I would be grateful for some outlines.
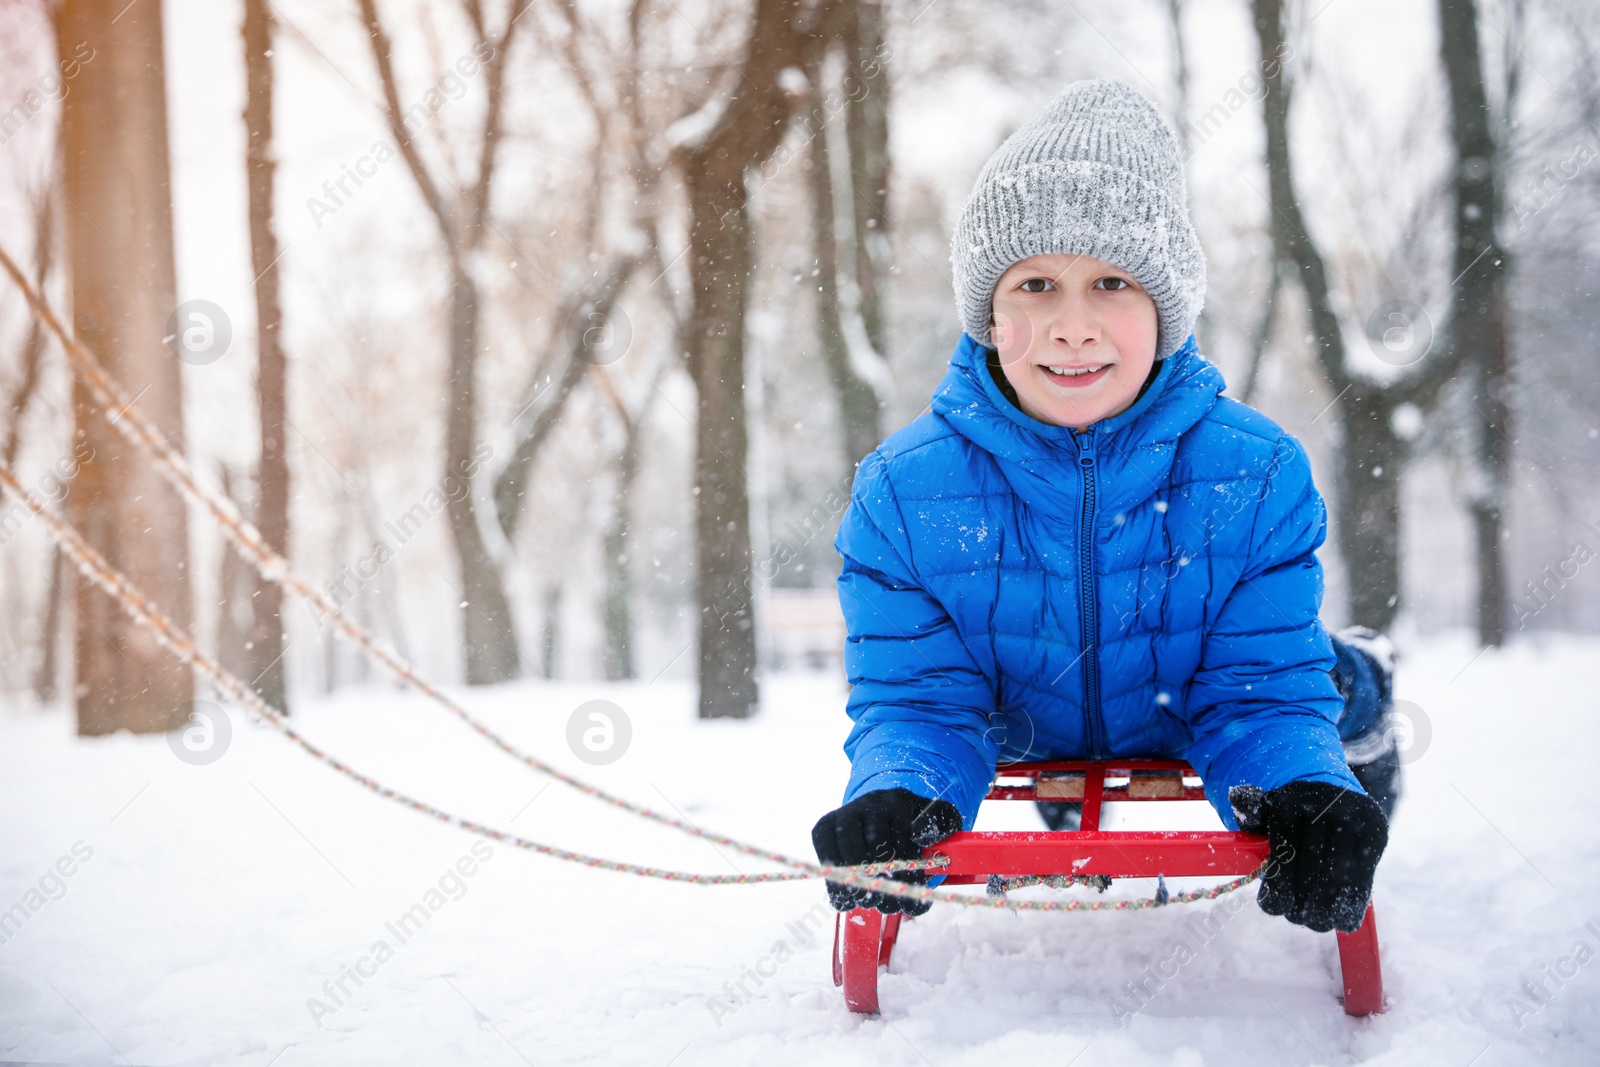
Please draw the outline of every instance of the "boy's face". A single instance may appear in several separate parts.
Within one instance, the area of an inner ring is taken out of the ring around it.
[[[1042,422],[1082,430],[1092,423],[1117,414],[1131,406],[1153,365],[1159,325],[1151,296],[1126,272],[1094,257],[1057,254],[1036,255],[1012,265],[998,281],[993,297],[992,342],[1024,413]]]

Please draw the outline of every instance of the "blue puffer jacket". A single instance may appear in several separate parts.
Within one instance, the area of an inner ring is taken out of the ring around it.
[[[1325,538],[1326,513],[1302,445],[1268,417],[1226,396],[1221,372],[1198,352],[1193,338],[1163,363],[1141,397],[1127,410],[1080,433],[1037,421],[1012,405],[991,376],[983,347],[964,333],[927,413],[892,435],[861,463],[835,544],[844,561],[837,587],[847,625],[851,776],[844,800],[892,786],[954,802],[970,830],[998,760],[1123,756],[1185,758],[1198,771],[1224,824],[1236,829],[1226,790],[1243,782],[1269,789],[1300,778],[1361,790],[1344,761],[1335,723],[1344,704],[1329,674],[1335,654],[1319,613],[1324,583],[1315,551]]]

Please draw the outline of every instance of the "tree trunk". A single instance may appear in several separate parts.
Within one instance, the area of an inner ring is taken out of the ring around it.
[[[888,111],[889,91],[884,13],[881,0],[855,0],[850,5],[854,18],[846,20],[844,38],[846,62],[846,126],[852,191],[845,201],[852,206],[847,216],[853,221],[854,268],[860,320],[871,348],[879,357],[888,357],[888,327],[884,295],[891,256],[888,237],[890,168]],[[874,408],[874,434],[878,414]]]
[[[559,647],[559,629],[562,588],[560,583],[547,588],[541,604],[543,627],[543,638],[541,644],[541,673],[546,680],[554,680],[556,676]]]
[[[180,364],[164,343],[175,308],[175,275],[162,30],[163,4],[150,0],[130,7],[119,0],[66,0],[57,14],[57,42],[62,56],[87,43],[94,51],[63,100],[63,193],[75,210],[67,214],[75,332],[130,394],[137,394],[140,409],[181,453],[184,445]],[[142,453],[122,440],[82,385],[73,386],[75,430],[94,453],[81,466],[68,501],[68,517],[94,546],[179,626],[188,629],[191,617],[186,507]],[[89,583],[77,583],[76,700],[78,733],[88,736],[128,729],[138,732],[166,731],[186,721],[195,694],[190,671]]]
[[[746,56],[718,120],[703,137],[677,148],[676,159],[684,178],[690,209],[689,246],[691,301],[686,330],[690,373],[697,387],[697,426],[695,466],[696,593],[698,602],[699,716],[705,718],[750,716],[758,706],[749,502],[746,470],[748,441],[744,401],[744,320],[749,280],[753,266],[746,174],[773,154],[784,134],[792,102],[779,80],[783,71],[802,62],[802,38],[797,0],[757,0]]]
[[[1509,353],[1505,338],[1508,303],[1501,279],[1497,279],[1491,296],[1475,376],[1478,415],[1477,440],[1482,493],[1472,500],[1477,580],[1477,620],[1480,645],[1498,647],[1505,641],[1509,607],[1504,551],[1511,486],[1510,456]]]
[[[223,668],[242,678],[254,677],[255,660],[251,646],[255,635],[254,606],[260,582],[259,574],[231,542],[224,542],[220,552],[218,590],[218,622],[214,641],[216,658]],[[248,479],[239,477],[224,463],[218,473],[224,495],[228,497],[247,521],[254,521],[254,508]]]
[[[1175,68],[1177,129],[1182,159],[1186,166],[1193,153],[1190,128],[1188,119],[1191,79],[1188,53],[1183,27],[1183,0],[1167,0],[1168,18],[1173,40],[1173,49]]]
[[[604,677],[609,681],[632,680],[636,675],[632,633],[631,599],[632,595],[631,507],[633,491],[640,466],[642,428],[640,423],[631,421],[624,426],[625,440],[616,466],[611,518],[602,542],[605,559],[604,627],[605,633]]]
[[[841,216],[848,221],[854,213],[839,212],[832,175],[832,155],[828,141],[828,118],[822,81],[824,56],[819,49],[807,72],[812,88],[810,117],[817,126],[809,139],[813,250],[817,271],[816,309],[818,337],[830,381],[838,405],[845,472],[849,472],[880,443],[879,399],[872,385],[854,372],[844,330],[839,296],[838,233]]]
[[[1343,420],[1344,438],[1338,458],[1338,518],[1339,552],[1346,571],[1351,621],[1386,633],[1397,614],[1402,580],[1400,553],[1400,476],[1406,460],[1406,446],[1390,429],[1393,404],[1381,391],[1357,387],[1344,397]]]
[[[476,3],[466,6],[477,37],[473,53],[484,56],[485,107],[476,148],[478,169],[473,183],[462,190],[445,178],[456,196],[448,198],[421,155],[404,120],[397,81],[391,63],[391,46],[373,0],[358,0],[382,88],[387,123],[419,193],[438,226],[452,281],[449,334],[448,398],[444,481],[452,540],[461,567],[464,658],[468,684],[491,684],[515,678],[521,673],[514,624],[499,562],[490,550],[473,501],[472,484],[482,460],[476,445],[476,365],[481,311],[479,290],[472,272],[488,222],[498,147],[503,134],[504,76],[507,57],[530,0],[512,0],[502,32],[491,37]]]
[[[476,434],[476,362],[479,319],[477,287],[464,263],[453,260],[452,311],[450,333],[450,403],[447,417],[445,486],[461,485],[460,491],[446,493],[449,524],[462,568],[462,614],[467,680],[469,685],[493,684],[517,678],[521,671],[512,615],[500,567],[489,551],[473,500],[472,483],[479,464],[474,457]]]
[[[688,320],[692,373],[697,387],[697,428],[694,473],[697,584],[699,600],[699,716],[705,718],[750,716],[759,701],[751,583],[752,559],[746,474],[748,441],[744,404],[744,322],[748,280],[752,267],[750,223],[740,167],[735,187],[690,169],[685,172],[691,212],[692,305]]]
[[[41,654],[33,681],[33,689],[36,697],[44,705],[56,699],[60,670],[58,656],[61,625],[61,606],[69,592],[62,586],[71,580],[62,552],[53,543],[50,548],[49,577],[40,635]]]
[[[48,574],[38,640],[39,655],[31,681],[34,694],[42,705],[55,700],[59,680],[58,647],[62,597],[61,584],[65,580],[64,561],[59,549],[52,543],[49,547]],[[39,385],[41,367],[47,346],[46,328],[40,317],[34,314],[30,319],[21,354],[22,379],[9,399],[10,419],[0,450],[5,465],[13,469],[21,440],[22,425]],[[54,222],[55,190],[46,185],[35,194],[33,209],[35,288],[40,294],[45,291],[55,253],[56,234]],[[52,164],[59,170],[59,158]]]
[[[1451,292],[1451,339],[1473,371],[1471,400],[1475,413],[1477,473],[1470,503],[1475,534],[1478,581],[1477,616],[1480,643],[1488,647],[1503,643],[1509,606],[1502,557],[1504,517],[1510,486],[1506,275],[1506,254],[1499,242],[1497,228],[1504,204],[1495,178],[1500,170],[1483,79],[1476,9],[1471,0],[1439,0],[1440,46],[1450,92],[1452,141],[1456,152],[1454,281]]]
[[[257,323],[257,400],[260,436],[255,523],[268,547],[284,558],[289,558],[289,503],[290,491],[286,433],[287,384],[279,291],[279,252],[273,221],[275,162],[273,154],[273,17],[268,0],[245,0],[243,30],[247,90],[244,117],[247,135],[247,176],[248,210]],[[249,678],[255,691],[269,704],[288,713],[282,587],[257,575],[249,641]]]

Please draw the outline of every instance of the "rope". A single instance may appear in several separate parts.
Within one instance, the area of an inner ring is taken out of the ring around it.
[[[1104,893],[1112,883],[1111,877],[1106,875],[1052,875],[1030,875],[1015,877],[1007,877],[999,875],[989,875],[985,891],[992,896],[1004,895],[1012,890],[1042,884],[1058,889],[1067,889],[1074,885],[1083,885]]]
[[[241,680],[200,651],[186,631],[166,617],[152,602],[88,543],[76,529],[50,512],[23,488],[10,468],[0,461],[0,486],[44,522],[50,535],[83,575],[112,597],[134,621],[150,629],[163,646],[213,684],[227,697],[270,724],[310,755],[370,791],[439,820],[495,840],[571,862],[666,880],[706,884],[747,884],[824,878],[888,890],[903,883],[876,884],[884,880],[870,877],[859,883],[853,880],[857,875],[926,868],[949,863],[944,857],[934,861],[898,861],[841,868],[816,866],[814,871],[723,875],[711,875],[667,870],[614,861],[534,841],[456,816],[388,787],[325,752],[289,725],[281,712],[262,699]]]
[[[845,867],[805,864],[803,871],[726,875],[712,875],[650,867],[602,858],[521,837],[450,813],[387,786],[345,764],[292,728],[279,710],[272,707],[241,680],[201,652],[187,633],[158,610],[151,601],[89,544],[75,528],[52,513],[23,488],[9,467],[0,461],[0,486],[42,521],[49,534],[80,572],[114,599],[133,620],[151,630],[159,642],[192,669],[213,683],[219,691],[280,731],[306,753],[371,792],[447,824],[522,849],[593,868],[626,873],[659,880],[701,885],[756,884],[823,878],[900,897],[1015,910],[1134,910],[1161,905],[1156,898],[1110,902],[1011,901],[1003,897],[977,897],[879,877],[883,872],[925,869],[949,864],[946,857]],[[1177,902],[1212,898],[1245,885],[1261,874],[1261,869],[1227,884],[1172,897]]]
[[[52,539],[71,557],[77,569],[119,603],[134,620],[152,630],[165,648],[235,701],[270,724],[312,756],[372,792],[438,820],[485,837],[565,861],[662,880],[701,884],[753,884],[822,878],[899,897],[1019,910],[1123,910],[1161,905],[1157,899],[1110,902],[1011,901],[1000,897],[976,897],[880,877],[885,872],[935,869],[949,863],[946,857],[841,867],[814,864],[710,831],[615,795],[524,752],[475,717],[364,628],[346,618],[340,606],[298,575],[239,513],[232,502],[197,483],[187,462],[143,416],[89,350],[66,332],[59,319],[2,248],[0,263],[33,309],[61,343],[72,366],[119,433],[150,454],[159,472],[186,496],[203,506],[262,576],[310,602],[332,619],[336,628],[405,683],[433,699],[498,748],[523,764],[588,796],[695,837],[786,866],[795,871],[717,876],[668,870],[610,860],[537,842],[457,816],[390,788],[342,763],[290,727],[282,715],[238,678],[202,653],[185,631],[169,620],[67,523],[56,517],[25,491],[8,466],[0,464],[0,485],[43,521]],[[1237,889],[1262,874],[1260,870],[1228,884],[1171,898],[1179,902],[1212,897]]]
[[[149,453],[158,470],[175,488],[209,512],[228,539],[264,578],[306,600],[332,619],[335,628],[404,683],[429,697],[506,754],[532,769],[595,799],[710,842],[794,869],[816,871],[815,865],[702,828],[615,795],[523,751],[482,722],[416,670],[392,648],[346,616],[340,606],[293,570],[288,561],[268,546],[257,529],[240,515],[232,501],[198,483],[185,459],[146,418],[132,407],[133,401],[86,347],[69,334],[53,311],[4,250],[0,248],[0,264],[22,292],[31,307],[61,343],[72,366],[112,424],[127,440]],[[929,868],[920,861],[904,861],[904,870]]]

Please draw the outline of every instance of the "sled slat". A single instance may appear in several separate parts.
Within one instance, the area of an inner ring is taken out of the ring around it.
[[[1087,829],[1073,833],[1055,834],[1047,831],[958,833],[923,851],[924,857],[947,856],[952,862],[938,873],[951,876],[1024,875],[1104,875],[1124,877],[1243,875],[1255,870],[1270,854],[1266,836],[1224,831],[1189,831],[1109,832]],[[1089,803],[1085,803],[1084,824],[1089,822]],[[950,876],[949,883],[962,885]]]

